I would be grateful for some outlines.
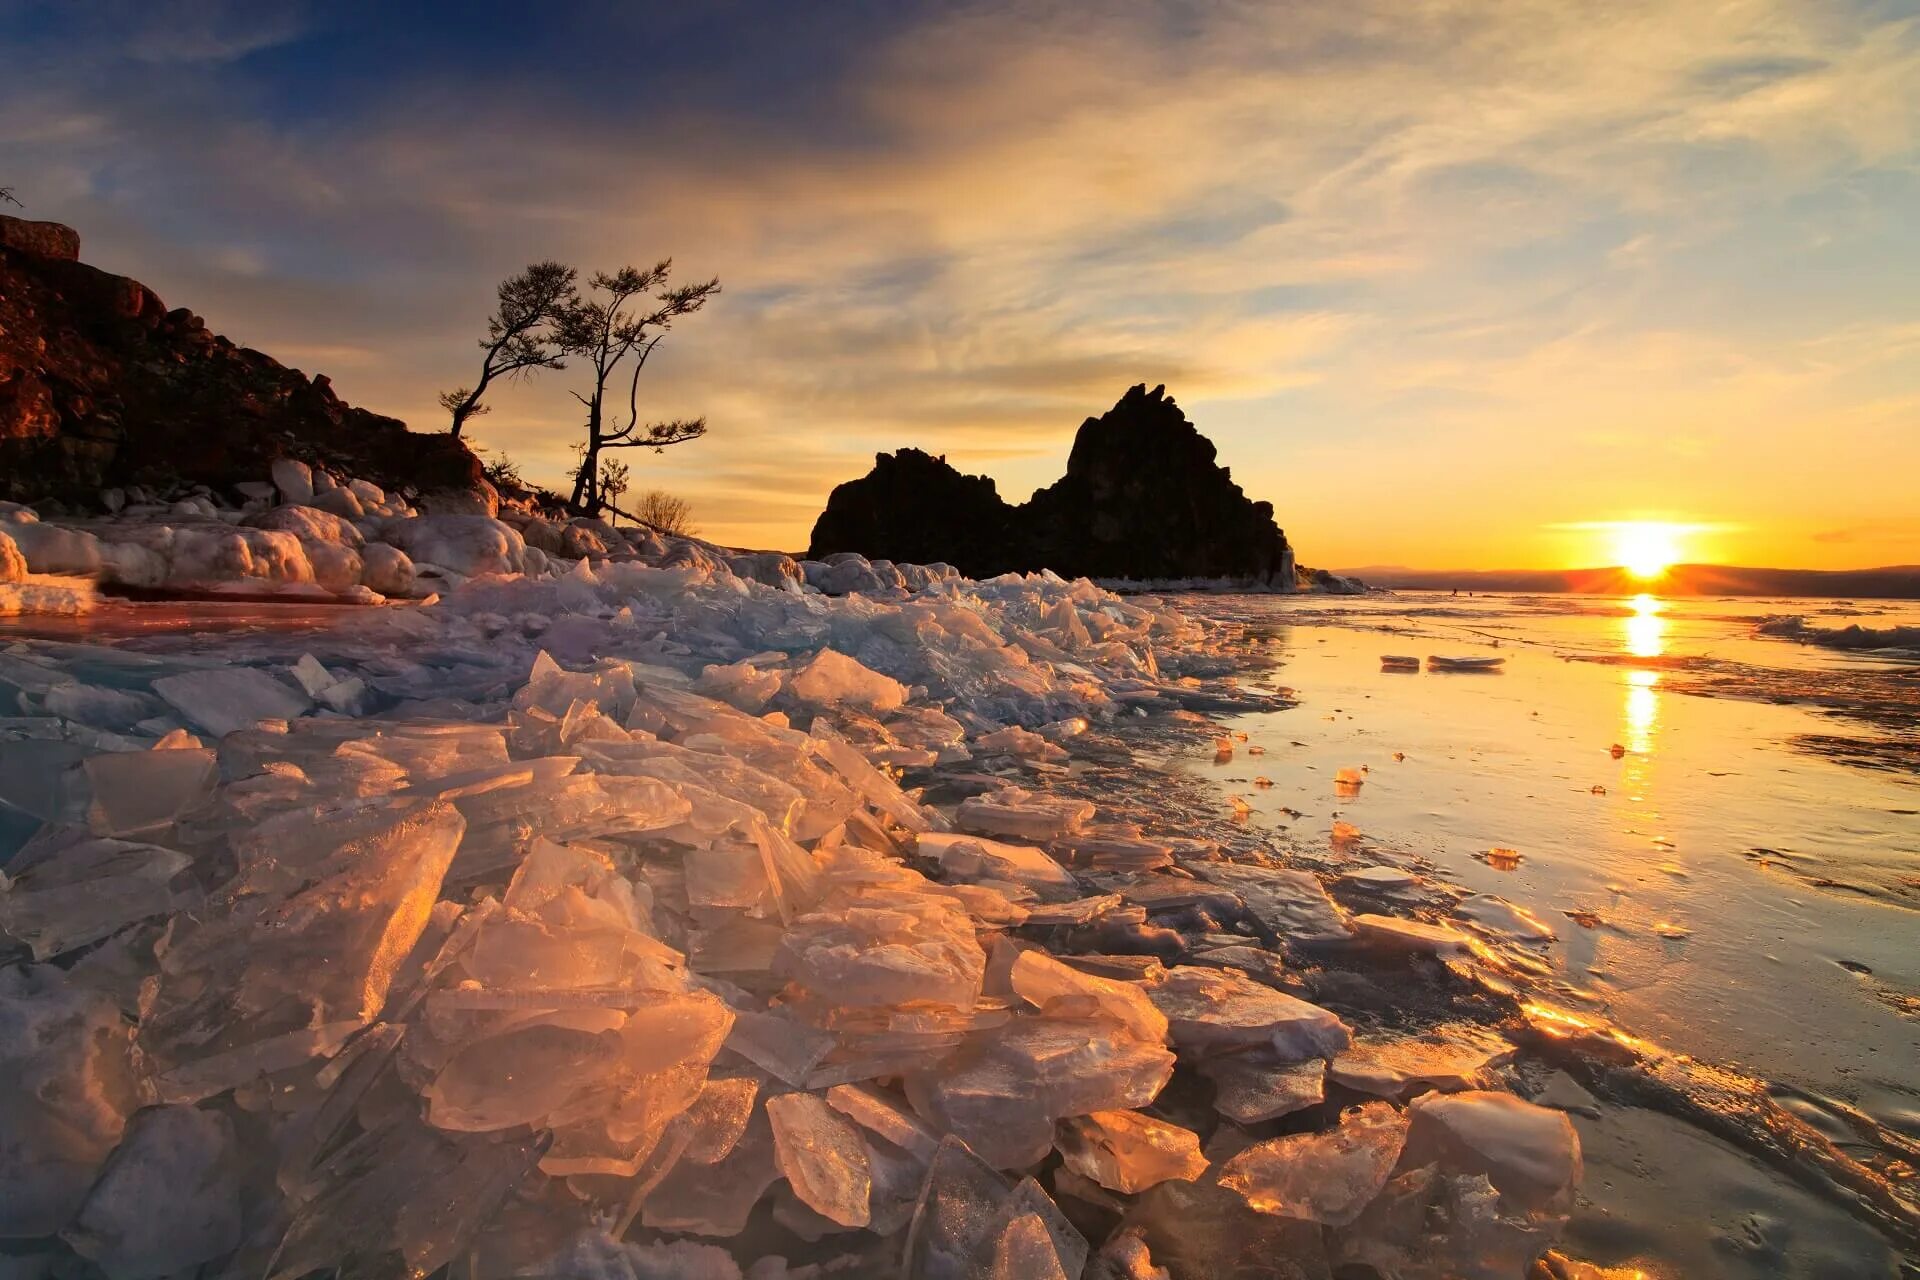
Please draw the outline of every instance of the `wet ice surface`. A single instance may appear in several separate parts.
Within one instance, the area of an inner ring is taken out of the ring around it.
[[[1521,1275],[1565,1233],[1577,1255],[1745,1275],[1893,1274],[1875,1227],[1912,1248],[1920,1220],[1899,1189],[1897,1111],[1806,1075],[1777,1100],[1748,1077],[1675,1058],[1608,1025],[1678,1043],[1620,979],[1643,940],[1615,899],[1577,902],[1592,931],[1538,899],[1560,861],[1544,823],[1508,822],[1520,872],[1448,862],[1444,823],[1402,847],[1383,839],[1431,740],[1317,739],[1322,694],[1291,668],[1307,705],[1258,689],[1265,636],[1229,616],[1246,602],[1190,601],[1220,623],[1042,578],[833,599],[744,582],[708,565],[584,564],[548,581],[476,579],[435,609],[367,611],[328,631],[243,618],[229,634],[167,634],[108,615],[62,637],[0,642],[0,926],[19,946],[0,976],[0,1069],[20,1085],[0,1105],[0,1250],[39,1275],[639,1276],[891,1274],[942,1276]],[[1644,1193],[1648,1125],[1702,1146],[1728,1197],[1681,1218]],[[1648,930],[1660,947],[1701,947],[1716,918],[1671,907]],[[1527,688],[1520,661],[1502,675],[1448,675],[1478,699]],[[1247,781],[1240,817],[1186,762]],[[1747,1042],[1679,1043],[1721,1063],[1754,1064]],[[1338,859],[1312,832],[1337,809],[1351,823]],[[1693,1257],[1702,1213],[1716,1220],[1709,1266]],[[1606,1173],[1578,1194],[1584,1143]],[[1418,805],[1448,800],[1444,771]]]
[[[1217,613],[1271,627],[1272,681],[1296,692],[1296,710],[1230,721],[1265,753],[1222,763],[1198,748],[1183,756],[1188,772],[1214,781],[1217,807],[1235,793],[1251,799],[1246,826],[1343,875],[1338,894],[1357,909],[1419,903],[1487,943],[1538,956],[1527,986],[1562,1009],[1608,1018],[1672,1050],[1740,1068],[1772,1083],[1779,1102],[1848,1150],[1893,1169],[1913,1164],[1920,1112],[1920,772],[1884,764],[1913,745],[1920,686],[1914,655],[1840,653],[1754,636],[1754,621],[1767,614],[1818,612],[1818,603],[1405,597],[1356,601],[1216,601]],[[1695,1269],[1778,1268],[1823,1275],[1827,1210],[1790,1185],[1744,1195],[1763,1225],[1745,1222],[1737,1195],[1715,1209],[1725,1248],[1691,1258]],[[1586,1184],[1596,1211],[1573,1227],[1630,1242],[1660,1240],[1661,1204],[1629,1172]],[[1439,651],[1505,654],[1501,675],[1406,674],[1381,668],[1381,654]],[[1911,604],[1833,607],[1878,628],[1914,621]],[[1822,750],[1809,738],[1896,744],[1863,762]],[[1366,766],[1365,785],[1341,795],[1337,770]],[[1734,1187],[1752,1174],[1715,1168],[1702,1175]],[[1686,1232],[1671,1230],[1662,1248],[1686,1249]],[[1644,1148],[1624,1162],[1627,1170],[1650,1168]],[[1855,1121],[1866,1116],[1885,1128],[1869,1139]],[[1255,767],[1274,787],[1248,789]],[[1336,842],[1336,822],[1359,834]]]

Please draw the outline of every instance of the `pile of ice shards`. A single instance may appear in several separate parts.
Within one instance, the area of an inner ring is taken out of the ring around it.
[[[1102,819],[1095,805],[1046,790],[1048,758],[1010,728],[1055,746],[1132,707],[1236,696],[1231,686],[1164,675],[1169,648],[1218,644],[1189,621],[1052,578],[930,583],[908,599],[823,599],[691,567],[602,566],[551,580],[476,580],[437,608],[393,614],[291,660],[267,641],[214,657],[19,643],[0,651],[0,813],[7,857],[0,924],[18,959],[0,970],[0,1239],[30,1273],[51,1276],[669,1276],[900,1274],[921,1279],[1327,1273],[1348,1261],[1394,1276],[1517,1276],[1555,1238],[1581,1170],[1568,1120],[1502,1091],[1495,1045],[1431,1052],[1356,1037],[1339,1016],[1255,976],[1283,971],[1281,954],[1217,932],[1181,941],[1177,958],[1071,953],[1086,924],[1136,925],[1157,909],[1241,911],[1285,948],[1364,937],[1310,874],[1192,861],[1193,844]],[[973,766],[989,757],[1005,782],[943,812],[903,789],[898,770]]]

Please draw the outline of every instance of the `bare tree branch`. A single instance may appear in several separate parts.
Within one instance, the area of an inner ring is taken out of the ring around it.
[[[488,322],[487,336],[479,340],[484,359],[476,385],[441,394],[441,403],[451,414],[450,433],[458,438],[467,420],[481,412],[480,400],[493,380],[523,377],[538,369],[565,369],[564,354],[555,338],[560,314],[577,303],[576,270],[556,262],[539,262],[501,282],[497,290],[498,306]]]

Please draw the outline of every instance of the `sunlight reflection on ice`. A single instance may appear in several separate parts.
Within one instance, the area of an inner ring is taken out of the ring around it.
[[[1633,613],[1624,620],[1626,650],[1631,656],[1649,658],[1661,656],[1665,651],[1665,635],[1668,620],[1662,615],[1665,603],[1650,594],[1642,593],[1632,600]]]

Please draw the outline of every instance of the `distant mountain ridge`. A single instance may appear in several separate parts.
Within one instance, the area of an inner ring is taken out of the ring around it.
[[[1660,595],[1920,599],[1920,564],[1844,570],[1819,570],[1691,564],[1675,565],[1657,579],[1640,579],[1617,567],[1559,570],[1443,571],[1378,565],[1337,571],[1342,574],[1364,578],[1370,585],[1389,589],[1487,591],[1620,595],[1650,592]]]

